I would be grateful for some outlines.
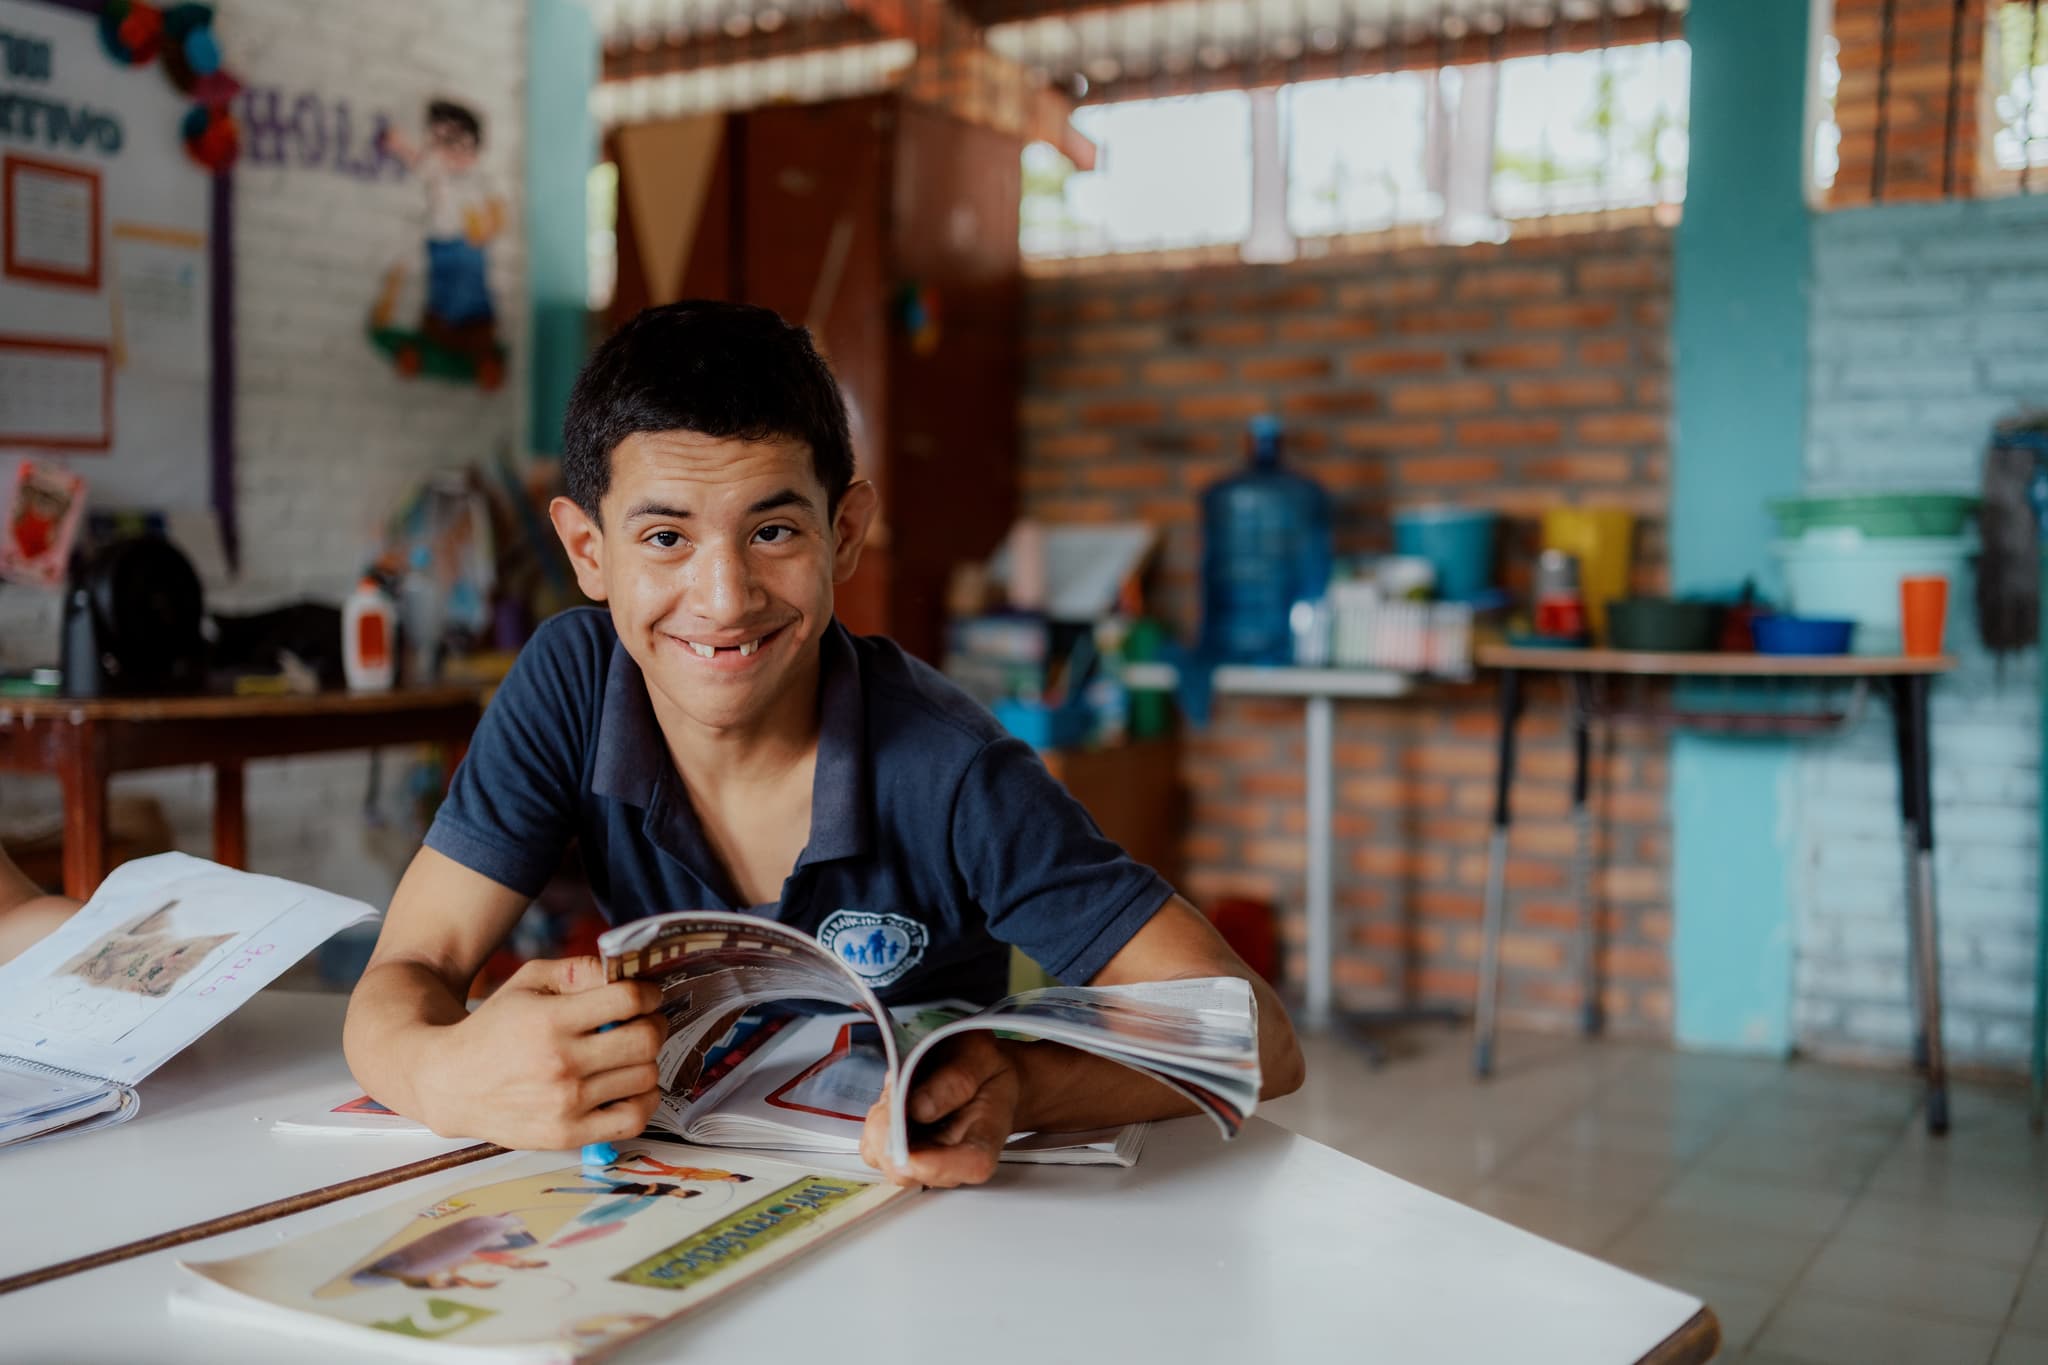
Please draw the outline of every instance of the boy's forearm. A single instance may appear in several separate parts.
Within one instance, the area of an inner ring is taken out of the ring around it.
[[[466,1008],[438,975],[416,963],[398,960],[372,964],[357,984],[348,1009],[344,1032],[344,1052],[356,1081],[381,1104],[415,1118],[424,1118],[417,1080],[423,1055],[441,1030],[466,1018]]]
[[[1079,1131],[1196,1113],[1198,1107],[1169,1086],[1120,1063],[1056,1043],[1005,1043],[1020,1072],[1020,1099],[1016,1126],[1019,1131]],[[1259,1045],[1262,1080],[1261,1099],[1277,1098],[1300,1087],[1303,1069],[1298,1041],[1287,1013],[1269,984],[1253,981],[1260,1023]]]
[[[1020,1098],[1014,1125],[1017,1131],[1074,1132],[1196,1113],[1196,1106],[1166,1085],[1121,1063],[1052,1042],[1005,1042],[1005,1046],[1020,1074]]]

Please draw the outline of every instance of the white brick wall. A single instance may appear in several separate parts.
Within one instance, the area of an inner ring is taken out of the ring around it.
[[[1815,224],[1807,483],[1812,492],[1882,489],[1977,489],[1991,425],[2022,405],[2048,405],[2048,198],[1861,209],[1821,215]],[[1956,1059],[2016,1068],[2026,1062],[2037,914],[2040,746],[2038,651],[1995,665],[1978,643],[1965,589],[1960,672],[1937,685],[1934,703],[1934,785],[1945,1031]],[[1889,712],[1878,705],[1854,732],[1805,746],[1794,777],[1794,901],[1797,935],[1795,1035],[1800,1047],[1821,1055],[1900,1056],[1910,1047],[1902,854]]]
[[[373,116],[384,113],[418,140],[424,103],[442,94],[477,108],[485,126],[484,167],[508,202],[508,231],[489,248],[501,332],[513,355],[506,388],[493,395],[434,381],[401,381],[366,341],[365,322],[386,265],[402,261],[418,283],[423,197],[414,180],[362,180],[333,167],[333,137],[323,165],[241,163],[236,173],[237,496],[243,558],[235,580],[207,583],[211,603],[242,610],[307,597],[339,601],[376,544],[380,522],[422,473],[524,448],[525,269],[522,208],[526,5],[509,0],[353,0],[341,6],[310,0],[221,0],[218,28],[229,62],[250,85],[349,107],[354,156],[366,155]],[[361,812],[370,767],[365,756],[347,755],[256,764],[249,772],[250,858],[255,869],[297,877],[382,904],[410,847],[367,834]],[[57,596],[0,585],[0,663],[51,660],[57,636]],[[202,854],[210,849],[210,777],[195,770],[120,778],[117,789],[152,791],[164,801],[182,846]],[[55,821],[55,785],[7,776],[0,794],[0,824],[13,829]],[[387,794],[397,784],[400,753],[385,765]]]

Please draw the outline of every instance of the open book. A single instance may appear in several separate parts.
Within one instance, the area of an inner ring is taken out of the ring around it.
[[[243,873],[176,852],[130,861],[115,871],[74,917],[0,969],[0,1146],[120,1122],[137,1112],[135,1085],[341,928],[376,917],[370,906],[277,878]]]
[[[670,1030],[656,1068],[664,1093],[649,1128],[700,1145],[835,1154],[856,1154],[866,1115],[892,1077],[909,1076],[934,1046],[961,1032],[984,1028],[1010,1037],[1056,1041],[1110,1058],[1159,1079],[1192,1100],[1231,1137],[1254,1109],[1260,1089],[1255,1004],[1248,982],[1225,977],[1094,988],[1054,988],[1020,993],[981,1010],[960,1001],[886,1009],[849,964],[804,932],[760,916],[687,910],[613,928],[598,941],[609,980],[646,979],[660,983]],[[1080,1132],[1013,1134],[1002,1160],[1046,1164],[1132,1165],[1142,1148],[1145,1124]],[[422,1134],[424,1126],[358,1094],[313,1112],[279,1118],[272,1129],[287,1135]],[[896,1160],[907,1155],[906,1085],[891,1089]],[[851,1007],[835,1014],[792,1012],[796,1000]]]
[[[607,1167],[585,1168],[563,1153],[521,1153],[498,1158],[454,1183],[419,1190],[382,1209],[343,1216],[321,1228],[240,1258],[183,1264],[197,1278],[172,1297],[173,1310],[243,1326],[260,1326],[366,1352],[365,1358],[523,1362],[571,1361],[602,1355],[707,1303],[725,1291],[817,1245],[911,1192],[865,1177],[816,1170],[750,1154],[718,1153],[657,1142],[633,1142]]]
[[[890,1156],[899,1163],[907,1160],[911,1132],[905,1109],[918,1064],[946,1039],[974,1029],[1060,1043],[1127,1065],[1173,1088],[1213,1118],[1226,1137],[1233,1136],[1255,1107],[1261,1085],[1255,1001],[1247,981],[1224,977],[1093,988],[1053,988],[1024,992],[963,1017],[905,1021],[885,1008],[853,966],[803,931],[755,916],[717,911],[684,911],[631,922],[609,931],[598,940],[609,980],[644,979],[660,984],[670,1029],[657,1066],[666,1096],[652,1123],[671,1132],[705,1134],[698,1113],[719,1109],[717,1088],[698,1089],[716,1049],[747,1013],[772,1002],[798,1000],[838,1003],[856,1013],[845,1021],[848,1053],[859,1047],[866,1057],[837,1077],[811,1075],[841,1113],[849,1109],[856,1087],[890,1081]],[[879,915],[872,938],[845,945],[848,952],[889,952],[889,925]],[[858,1146],[856,1124],[844,1149]],[[712,1129],[722,1141],[736,1141],[722,1129]]]
[[[668,1092],[652,1127],[698,1145],[836,1154],[855,1154],[867,1111],[880,1096],[885,1077],[877,1027],[866,1013],[805,1014],[770,1005],[742,1016],[704,1054],[695,1079]],[[1003,1155],[1005,1161],[1047,1164],[1134,1165],[1149,1125],[1140,1123],[1076,1133],[1036,1133],[1015,1135]],[[314,1110],[281,1116],[272,1123],[273,1131],[289,1137],[419,1137],[431,1130],[352,1089],[338,1102],[331,1097]],[[974,1013],[976,1007],[958,1002],[894,1008],[899,1029],[915,1034]]]

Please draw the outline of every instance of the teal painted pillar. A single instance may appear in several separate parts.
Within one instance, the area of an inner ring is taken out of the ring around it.
[[[530,337],[530,446],[536,451],[560,454],[562,423],[570,390],[586,353],[587,281],[586,202],[588,173],[596,158],[596,134],[588,103],[598,75],[599,43],[589,8],[578,0],[529,0],[526,150],[526,209]]]
[[[1809,212],[1805,195],[1805,99],[1810,57],[1808,4],[1798,0],[1702,0],[1689,8],[1685,31],[1692,48],[1690,150],[1686,204],[1675,242],[1673,339],[1675,420],[1670,533],[1674,585],[1679,592],[1730,588],[1756,573],[1767,586],[1774,574],[1765,499],[1801,490],[1805,410]],[[1781,1054],[1789,1047],[1793,952],[1785,804],[1789,797],[1791,750],[1784,742],[1681,736],[1674,740],[1672,762],[1675,1028],[1680,1044]]]

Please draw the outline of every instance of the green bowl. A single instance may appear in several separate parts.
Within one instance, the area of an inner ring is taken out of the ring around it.
[[[1706,651],[1714,648],[1717,618],[1722,609],[1714,604],[1662,598],[1633,598],[1614,601],[1607,606],[1608,645],[1615,649],[1665,653]]]
[[[1978,499],[1967,495],[1940,493],[1897,493],[1775,499],[1766,504],[1779,522],[1782,537],[1794,540],[1814,528],[1853,528],[1872,538],[1955,536],[1963,531],[1978,506]]]

